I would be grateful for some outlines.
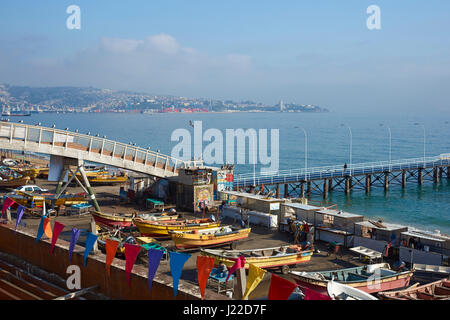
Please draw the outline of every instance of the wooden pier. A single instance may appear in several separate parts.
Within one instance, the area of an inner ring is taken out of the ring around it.
[[[335,166],[283,171],[256,175],[252,174],[243,174],[235,176],[234,186],[235,190],[239,189],[258,188],[262,191],[275,189],[276,197],[280,197],[281,186],[284,190],[283,197],[310,197],[312,193],[321,193],[326,200],[330,192],[340,190],[348,194],[355,190],[363,190],[370,194],[372,187],[382,187],[387,192],[392,185],[400,185],[403,189],[411,182],[421,185],[425,182],[439,183],[443,178],[450,179],[450,154],[442,154],[435,157],[408,159],[399,160],[388,162],[376,162],[355,164],[350,167]]]

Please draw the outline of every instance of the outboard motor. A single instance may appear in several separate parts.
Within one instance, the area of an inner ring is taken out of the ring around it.
[[[392,269],[395,271],[399,271],[403,270],[406,266],[405,262],[401,261],[402,260],[397,260],[399,261],[394,262],[392,266]]]

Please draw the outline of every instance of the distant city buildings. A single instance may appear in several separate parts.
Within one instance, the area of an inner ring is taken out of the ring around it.
[[[12,86],[5,84],[0,84],[0,108],[14,112],[109,112],[160,113],[179,112],[183,113],[206,112],[264,112],[268,111],[289,112],[327,112],[327,109],[311,105],[302,105],[291,103],[284,103],[282,99],[278,105],[273,106],[255,102],[250,100],[238,102],[230,100],[218,100],[169,96],[153,95],[106,89],[67,87],[59,87],[39,88]]]

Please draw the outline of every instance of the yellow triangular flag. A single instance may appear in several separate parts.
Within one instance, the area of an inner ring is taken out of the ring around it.
[[[263,278],[266,272],[266,270],[264,270],[250,263],[249,268],[249,273],[247,281],[246,290],[242,300],[246,300],[247,299],[249,294],[256,288]]]

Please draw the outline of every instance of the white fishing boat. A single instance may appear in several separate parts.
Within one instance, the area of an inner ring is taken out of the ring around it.
[[[329,296],[334,300],[380,300],[370,294],[363,291],[347,285],[339,283],[332,280],[327,283],[327,291]]]

